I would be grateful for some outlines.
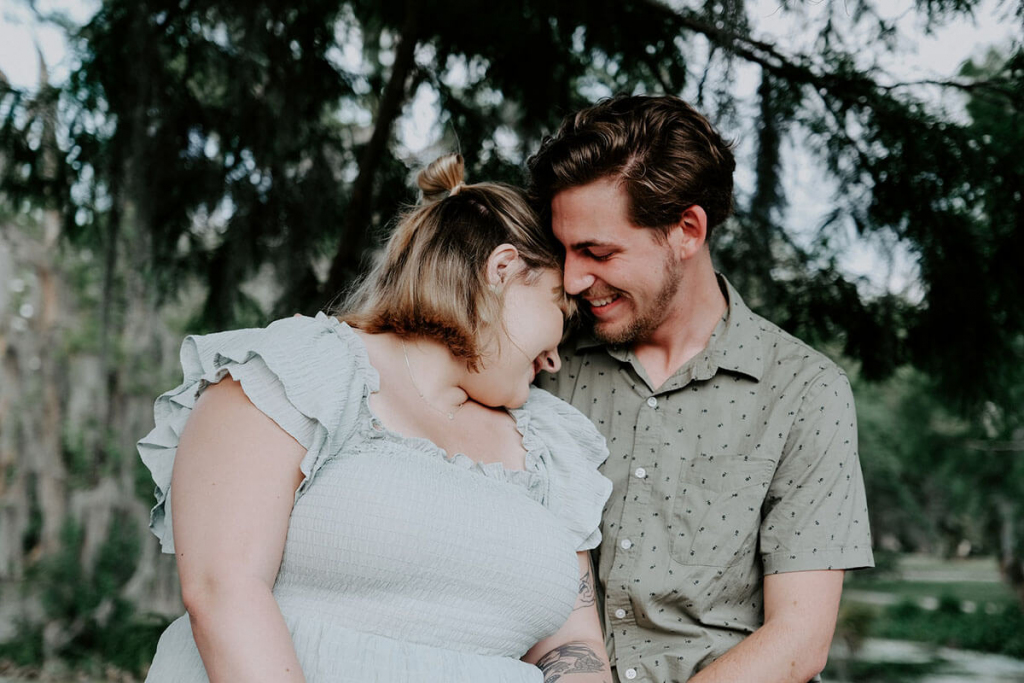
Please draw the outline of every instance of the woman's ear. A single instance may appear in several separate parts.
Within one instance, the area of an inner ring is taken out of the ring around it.
[[[485,274],[488,285],[495,291],[499,291],[524,265],[515,246],[506,243],[500,245],[494,249],[487,260]]]

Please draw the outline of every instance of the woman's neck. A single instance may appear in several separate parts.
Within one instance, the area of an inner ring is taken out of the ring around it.
[[[447,347],[441,343],[425,337],[403,337],[393,334],[387,334],[384,340],[394,356],[397,356],[408,381],[412,387],[427,404],[439,412],[449,414],[461,407],[469,398],[466,392],[461,386],[468,370],[465,363],[454,357]]]

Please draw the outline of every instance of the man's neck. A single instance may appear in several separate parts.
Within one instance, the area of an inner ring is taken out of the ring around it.
[[[702,259],[700,263],[695,263],[685,274],[675,298],[670,305],[671,313],[650,337],[633,345],[633,352],[647,374],[653,387],[659,387],[689,360],[705,349],[714,330],[727,309],[727,300],[721,290],[710,259]]]

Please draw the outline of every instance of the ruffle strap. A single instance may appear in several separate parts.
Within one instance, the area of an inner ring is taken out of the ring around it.
[[[605,439],[590,420],[578,410],[564,401],[541,389],[534,387],[524,408],[528,409],[533,427],[546,446],[543,458],[547,467],[549,481],[547,500],[548,507],[565,522],[566,526],[576,539],[578,551],[589,550],[597,546],[601,539],[600,527],[603,509],[612,489],[612,483],[597,470],[609,455]]]
[[[365,354],[356,353],[351,345],[358,342],[342,323],[320,312],[315,318],[299,317],[281,319],[262,329],[246,329],[185,338],[180,355],[184,376],[182,384],[157,398],[154,406],[155,428],[136,445],[142,459],[153,475],[157,502],[151,513],[150,529],[160,540],[163,552],[174,553],[169,491],[174,460],[181,432],[203,388],[229,376],[238,381],[251,402],[308,450],[299,465],[304,477],[296,492],[296,499],[304,493],[323,462],[337,454],[357,426],[360,403],[368,389],[366,383]]]

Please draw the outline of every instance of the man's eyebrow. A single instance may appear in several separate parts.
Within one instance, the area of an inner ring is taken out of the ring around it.
[[[592,248],[617,248],[617,245],[612,243],[593,240],[588,240],[574,243],[570,246],[574,250],[580,250]]]

